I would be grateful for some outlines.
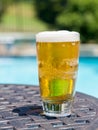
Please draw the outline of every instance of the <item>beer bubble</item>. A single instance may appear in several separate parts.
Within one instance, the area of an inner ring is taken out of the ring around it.
[[[65,44],[62,44],[62,47],[65,47]]]
[[[72,42],[73,47],[75,44],[75,42]]]

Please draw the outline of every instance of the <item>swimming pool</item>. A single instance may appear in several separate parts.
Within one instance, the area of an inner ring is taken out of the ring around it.
[[[0,84],[22,84],[33,85],[37,85],[39,84],[38,79],[38,75],[37,64],[36,57],[11,57],[7,58],[1,57],[0,60]],[[78,75],[76,86],[76,90],[84,93],[89,94],[98,98],[98,58],[96,57],[93,58],[89,57],[81,57],[80,59]]]

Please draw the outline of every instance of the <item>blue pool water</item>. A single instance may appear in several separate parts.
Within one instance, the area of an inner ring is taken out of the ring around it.
[[[37,66],[36,57],[18,57],[2,58],[1,56],[0,61],[0,84],[22,84],[37,85],[39,84],[38,79],[38,73]],[[76,86],[76,90],[90,95],[94,96],[98,98],[98,58],[87,58],[82,57],[84,58],[80,58],[79,67],[78,76]]]

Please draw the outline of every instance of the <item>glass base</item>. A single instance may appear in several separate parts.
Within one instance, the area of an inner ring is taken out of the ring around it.
[[[72,101],[64,102],[62,104],[58,104],[50,102],[45,102],[44,100],[43,105],[43,114],[45,114],[47,116],[56,117],[60,117],[69,116],[71,113],[72,105]]]

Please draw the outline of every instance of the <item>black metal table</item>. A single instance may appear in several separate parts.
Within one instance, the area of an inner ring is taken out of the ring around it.
[[[60,118],[50,117],[44,116],[42,113],[41,101],[39,93],[39,87],[34,86],[12,85],[0,85],[0,130],[98,130],[98,99],[91,96],[86,95],[78,92],[76,93],[75,100],[73,106],[73,112],[70,116],[66,117],[58,117]]]

